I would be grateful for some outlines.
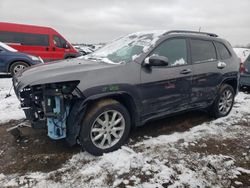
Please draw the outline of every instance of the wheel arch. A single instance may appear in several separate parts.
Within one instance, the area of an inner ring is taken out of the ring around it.
[[[75,103],[72,107],[71,114],[70,112],[67,122],[67,124],[71,126],[67,126],[67,131],[68,133],[66,139],[67,143],[72,146],[72,145],[76,144],[78,136],[79,136],[81,128],[80,123],[85,116],[87,111],[92,108],[94,104],[101,101],[101,100],[112,99],[117,101],[123,105],[128,111],[129,114],[131,118],[131,128],[141,125],[139,113],[138,108],[135,101],[131,95],[125,92],[121,92],[119,93],[110,93],[94,95],[86,98],[84,100],[80,100],[76,102]]]
[[[19,62],[23,62],[29,65],[30,66],[32,65],[26,60],[17,60],[19,59],[10,61],[10,63],[9,63],[7,68],[7,72],[10,72],[10,68],[14,63]]]
[[[121,92],[123,93],[112,93],[101,96],[94,96],[89,99],[88,101],[88,98],[86,102],[87,104],[87,109],[95,103],[101,100],[110,99],[116,100],[117,101],[123,105],[128,111],[129,115],[130,113],[131,120],[132,122],[131,123],[132,127],[136,127],[136,126],[140,125],[139,111],[135,101],[133,97],[130,94],[126,92]]]
[[[223,84],[227,84],[233,87],[235,94],[239,93],[238,92],[238,85],[239,87],[238,79],[236,78],[228,78],[224,80],[223,79],[222,84],[221,82],[219,89]]]

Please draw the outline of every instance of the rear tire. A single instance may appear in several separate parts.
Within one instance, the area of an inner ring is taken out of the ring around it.
[[[117,101],[110,99],[106,99],[96,103],[88,110],[84,119],[82,122],[82,125],[80,133],[80,141],[83,148],[84,149],[91,154],[98,156],[104,153],[110,152],[119,149],[125,142],[128,138],[131,126],[131,119],[129,114],[126,108],[121,104]]]
[[[213,104],[210,108],[209,112],[212,117],[218,118],[227,116],[230,112],[233,106],[234,102],[235,92],[232,86],[227,84],[223,84],[219,90],[218,95],[215,100]]]
[[[19,72],[20,71],[28,67],[29,65],[27,63],[20,61],[16,62],[15,62],[10,66],[9,71],[12,76]]]

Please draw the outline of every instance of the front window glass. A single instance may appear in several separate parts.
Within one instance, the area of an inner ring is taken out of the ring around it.
[[[150,55],[154,55],[163,56],[169,59],[169,66],[174,66],[183,65],[187,64],[187,51],[186,40],[184,39],[169,39],[171,40],[167,40],[162,43],[152,51]]]
[[[61,48],[67,48],[67,42],[62,38],[58,36],[54,35],[53,37],[53,41],[56,47]]]
[[[102,48],[91,54],[92,55],[85,56],[86,59],[99,60],[108,63],[116,64],[127,63],[132,61],[143,53],[148,51],[151,47],[155,45],[159,38],[165,31],[154,31],[152,32],[140,32],[131,34],[114,41],[106,45]]]
[[[60,38],[57,36],[53,36],[53,41],[55,46],[59,48],[63,48],[62,45]]]

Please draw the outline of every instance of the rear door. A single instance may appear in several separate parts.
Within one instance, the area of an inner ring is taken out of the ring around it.
[[[148,68],[142,66],[141,73],[141,79],[140,92],[143,103],[144,119],[148,117],[160,116],[187,109],[190,99],[191,88],[192,72],[192,65],[189,63],[187,42],[185,38],[173,38],[167,40],[163,42],[152,51],[149,56],[153,55],[157,55],[167,57],[169,61],[169,65],[162,67],[152,67]]]
[[[222,79],[222,69],[218,68],[218,64],[219,62],[215,46],[213,42],[209,40],[195,39],[191,38],[190,41],[191,52],[191,56],[193,67],[193,71],[192,92],[191,101],[192,107],[198,107],[200,108],[205,107],[213,101],[216,96],[217,92],[217,86],[221,83]]]

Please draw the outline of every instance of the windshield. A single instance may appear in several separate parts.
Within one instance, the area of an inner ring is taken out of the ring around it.
[[[1,42],[0,41],[0,46],[5,49],[12,52],[17,52],[17,50]]]
[[[140,32],[131,34],[124,37],[122,37],[106,45],[100,49],[93,53],[87,56],[85,56],[86,59],[99,60],[100,60],[107,63],[116,64],[127,63],[132,61],[143,53],[147,52],[148,51],[150,47],[154,46],[157,41],[159,38],[165,31],[152,31],[150,32]]]

